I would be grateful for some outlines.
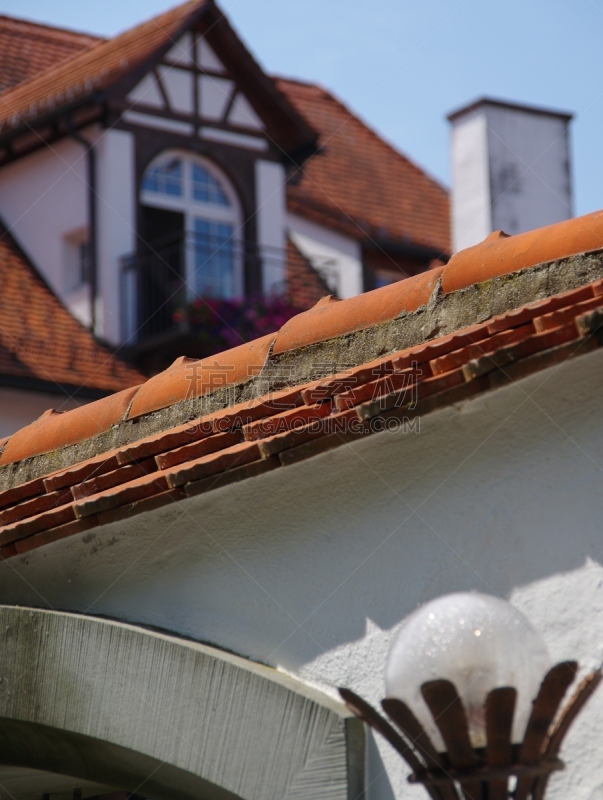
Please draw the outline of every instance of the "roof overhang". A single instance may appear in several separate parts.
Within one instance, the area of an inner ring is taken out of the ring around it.
[[[162,58],[182,35],[189,30],[197,30],[205,36],[245,94],[256,112],[265,122],[270,141],[280,153],[284,164],[298,166],[317,150],[317,134],[277,88],[272,78],[265,74],[213,0],[206,0],[190,13],[175,32],[142,59],[131,58],[132,66],[123,69],[93,91],[85,92],[71,101],[57,102],[51,110],[42,113],[24,114],[15,108],[16,124],[5,125],[0,130],[0,165],[45,146],[68,134],[67,118],[75,129],[97,121],[102,121],[109,110],[123,110],[126,95]],[[22,84],[16,89],[21,89],[28,84]]]

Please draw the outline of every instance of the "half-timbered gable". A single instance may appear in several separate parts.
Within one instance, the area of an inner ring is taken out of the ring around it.
[[[0,215],[70,311],[113,345],[127,345],[140,363],[153,368],[185,350],[196,356],[194,339],[185,339],[182,312],[197,296],[244,301],[257,296],[286,295],[301,309],[327,291],[344,298],[425,270],[449,252],[447,192],[383,140],[322,87],[266,76],[213,0],[191,0],[108,41],[69,32],[49,38],[46,27],[0,19],[0,42],[15,26],[36,45],[40,70],[0,68],[0,80],[8,88],[0,94]],[[147,355],[160,352],[159,364],[150,364]]]
[[[153,348],[173,330],[173,313],[198,294],[230,299],[284,291],[286,263],[285,189],[288,171],[298,167],[315,149],[316,135],[255,62],[219,10],[208,0],[195,0],[112,40],[98,42],[38,77],[22,82],[3,95],[3,109],[12,109],[0,121],[0,195],[0,207],[22,240],[32,242],[34,260],[47,264],[51,284],[75,313],[112,342]],[[65,223],[53,209],[57,194],[42,191],[53,180],[64,197]],[[35,242],[34,230],[46,224],[50,229],[45,244]],[[38,210],[24,215],[25,206],[34,204]]]

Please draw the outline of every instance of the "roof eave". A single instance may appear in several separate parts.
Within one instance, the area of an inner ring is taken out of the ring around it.
[[[330,224],[337,228],[345,235],[358,241],[365,247],[371,247],[382,248],[403,255],[411,255],[421,258],[430,259],[439,258],[447,262],[451,256],[448,248],[430,244],[405,236],[394,238],[380,234],[376,228],[362,221],[346,215],[344,219],[341,214],[335,213],[332,209],[307,199],[287,197],[288,210],[292,213],[303,217],[307,215],[313,222],[316,215],[320,215],[322,219],[328,219]]]
[[[55,108],[50,111],[31,120],[23,120],[20,124],[0,131],[0,147],[5,149],[4,155],[0,154],[0,165],[12,161],[63,137],[68,134],[67,125],[61,126],[60,120],[69,117],[74,128],[80,128],[102,119],[105,113],[105,96],[103,92],[96,92],[92,95],[78,98],[69,104]],[[15,149],[15,144],[20,138],[25,140],[28,136],[32,138],[31,144],[25,146],[20,149]],[[46,128],[51,128],[51,134],[48,138],[39,133]],[[90,110],[89,114],[78,115],[86,106]]]

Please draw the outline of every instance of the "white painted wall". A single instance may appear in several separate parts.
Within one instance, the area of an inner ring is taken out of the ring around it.
[[[476,244],[492,231],[501,229],[511,235],[561,221],[572,217],[571,178],[567,119],[553,114],[538,113],[527,109],[509,108],[485,102],[452,120],[452,213],[453,243],[455,251]]]
[[[164,58],[174,64],[189,66],[194,63],[193,52],[194,54],[194,41],[193,36],[189,31],[180,38],[168,52]]]
[[[69,139],[63,139],[47,149],[37,151],[0,170],[0,216],[54,290],[75,316],[86,325],[90,323],[89,295],[86,287],[73,288],[71,259],[68,246],[71,241],[87,234],[88,213],[87,158],[82,144]],[[120,343],[119,258],[133,251],[135,243],[134,137],[129,132],[112,130],[102,131],[95,126],[91,126],[81,134],[94,144],[97,155],[98,273],[97,332],[113,343]]]
[[[158,71],[160,76],[171,106],[174,111],[184,114],[192,114],[194,109],[194,102],[193,98],[194,86],[194,78],[192,72],[174,67],[159,66]]]
[[[29,391],[4,387],[0,387],[0,438],[8,436],[37,419],[47,410],[53,408],[60,411],[67,411],[82,405],[84,401],[67,398],[62,395]]]
[[[568,126],[566,119],[487,105],[488,145],[490,156],[490,181],[492,201],[492,222],[494,230],[502,229],[511,235],[568,219],[572,216],[572,208]]]
[[[252,480],[62,541],[0,565],[0,602],[39,605],[110,616],[158,627],[218,645],[283,669],[332,694],[336,685],[349,685],[374,704],[383,696],[383,668],[387,652],[400,621],[421,602],[451,591],[475,589],[509,599],[532,620],[555,660],[575,657],[589,668],[603,659],[603,528],[601,524],[601,473],[603,450],[600,398],[603,387],[603,352],[597,351],[508,387],[423,418],[419,433],[383,433]],[[603,696],[602,692],[576,723],[563,751],[570,767],[553,778],[549,800],[588,800],[594,788],[603,783]],[[406,786],[404,771],[386,744],[370,744],[368,800],[423,799],[423,790]]]
[[[97,143],[98,199],[97,203],[98,235],[98,282],[99,298],[97,306],[98,333],[114,344],[121,343],[124,334],[121,330],[120,258],[134,252],[136,244],[136,197],[133,135],[127,131],[105,130]]]
[[[65,139],[55,143],[51,148],[37,151],[7,166],[0,169],[0,215],[19,243],[27,253],[61,299],[69,305],[69,281],[66,275],[64,240],[73,232],[86,227],[88,218],[87,167],[85,151],[81,144],[69,139]],[[96,137],[97,131],[92,127],[84,130],[83,135],[91,139]]]
[[[198,85],[200,109],[200,116],[211,121],[220,121],[223,117],[231,97],[234,85],[233,81],[225,78],[221,78],[213,76],[202,75],[198,77]]]
[[[239,92],[236,96],[228,117],[228,122],[232,124],[257,130],[265,130],[264,124],[251,105],[245,96]]]
[[[127,100],[134,106],[139,103],[143,105],[150,106],[161,109],[165,109],[165,103],[155,75],[152,73],[147,73],[137,85],[131,90],[127,96]]]
[[[361,247],[357,241],[293,214],[287,214],[286,221],[291,239],[313,266],[324,275],[329,285],[341,299],[350,297],[363,292],[363,277]]]
[[[258,159],[255,163],[257,236],[262,262],[263,291],[268,294],[283,291],[285,280],[285,254],[286,250],[285,211],[285,198],[286,180],[285,169],[281,164]]]
[[[451,137],[451,164],[452,168],[451,213],[453,248],[455,252],[482,241],[492,230],[491,223],[490,193],[487,144],[488,140],[486,115],[475,112],[456,119],[452,122]]]
[[[202,69],[206,69],[218,72],[224,72],[226,71],[224,66],[208,43],[204,38],[199,38],[198,43],[197,57],[199,65]]]

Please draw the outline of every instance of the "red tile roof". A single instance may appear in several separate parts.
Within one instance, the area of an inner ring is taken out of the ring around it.
[[[112,392],[141,382],[144,378],[139,372],[124,363],[94,339],[90,332],[77,322],[49,288],[0,222],[0,376],[7,376],[44,383],[56,388],[63,387],[70,391],[81,388],[103,392]]]
[[[0,16],[0,92],[43,73],[53,66],[72,57],[81,51],[89,49],[100,42],[102,38],[91,35],[53,27],[15,18]]]
[[[288,187],[288,201],[290,209],[323,224],[327,221],[352,237],[362,239],[369,237],[378,241],[403,240],[432,248],[443,253],[450,253],[448,191],[407,158],[388,144],[329,92],[320,86],[280,78],[276,80],[277,87],[320,135],[319,143],[324,151],[306,162],[301,181]]]
[[[293,305],[300,310],[307,309],[314,305],[323,297],[331,291],[325,280],[289,238],[287,244],[286,275],[286,284],[287,292]]]
[[[0,97],[0,130],[34,119],[41,114],[70,104],[77,99],[88,97],[95,91],[111,86],[120,78],[129,73],[163,46],[167,45],[178,36],[199,10],[203,8],[209,0],[190,0],[154,18],[107,41],[103,41],[65,61],[56,64],[41,74],[3,93]]]
[[[603,282],[600,278],[466,327],[321,378],[226,406],[179,425],[131,441],[0,491],[0,557],[7,558],[73,534],[276,469],[384,429],[389,420],[404,422],[593,350],[603,345]],[[303,346],[383,322],[383,306],[391,319],[424,300],[430,290],[412,278],[351,300],[320,303],[294,320],[292,327],[202,362],[183,359],[141,386],[64,414],[49,413],[1,443],[0,467],[13,472],[19,460],[67,446],[135,418],[140,420],[162,408],[249,380],[276,353],[291,353],[293,358],[303,358]],[[477,288],[475,282],[534,267],[536,275],[541,268],[533,259],[545,255],[554,261],[587,251],[603,251],[603,211],[509,239],[492,239],[458,254],[440,272],[444,296],[448,277],[462,275],[460,299],[472,304]],[[344,325],[346,304],[353,310]]]

